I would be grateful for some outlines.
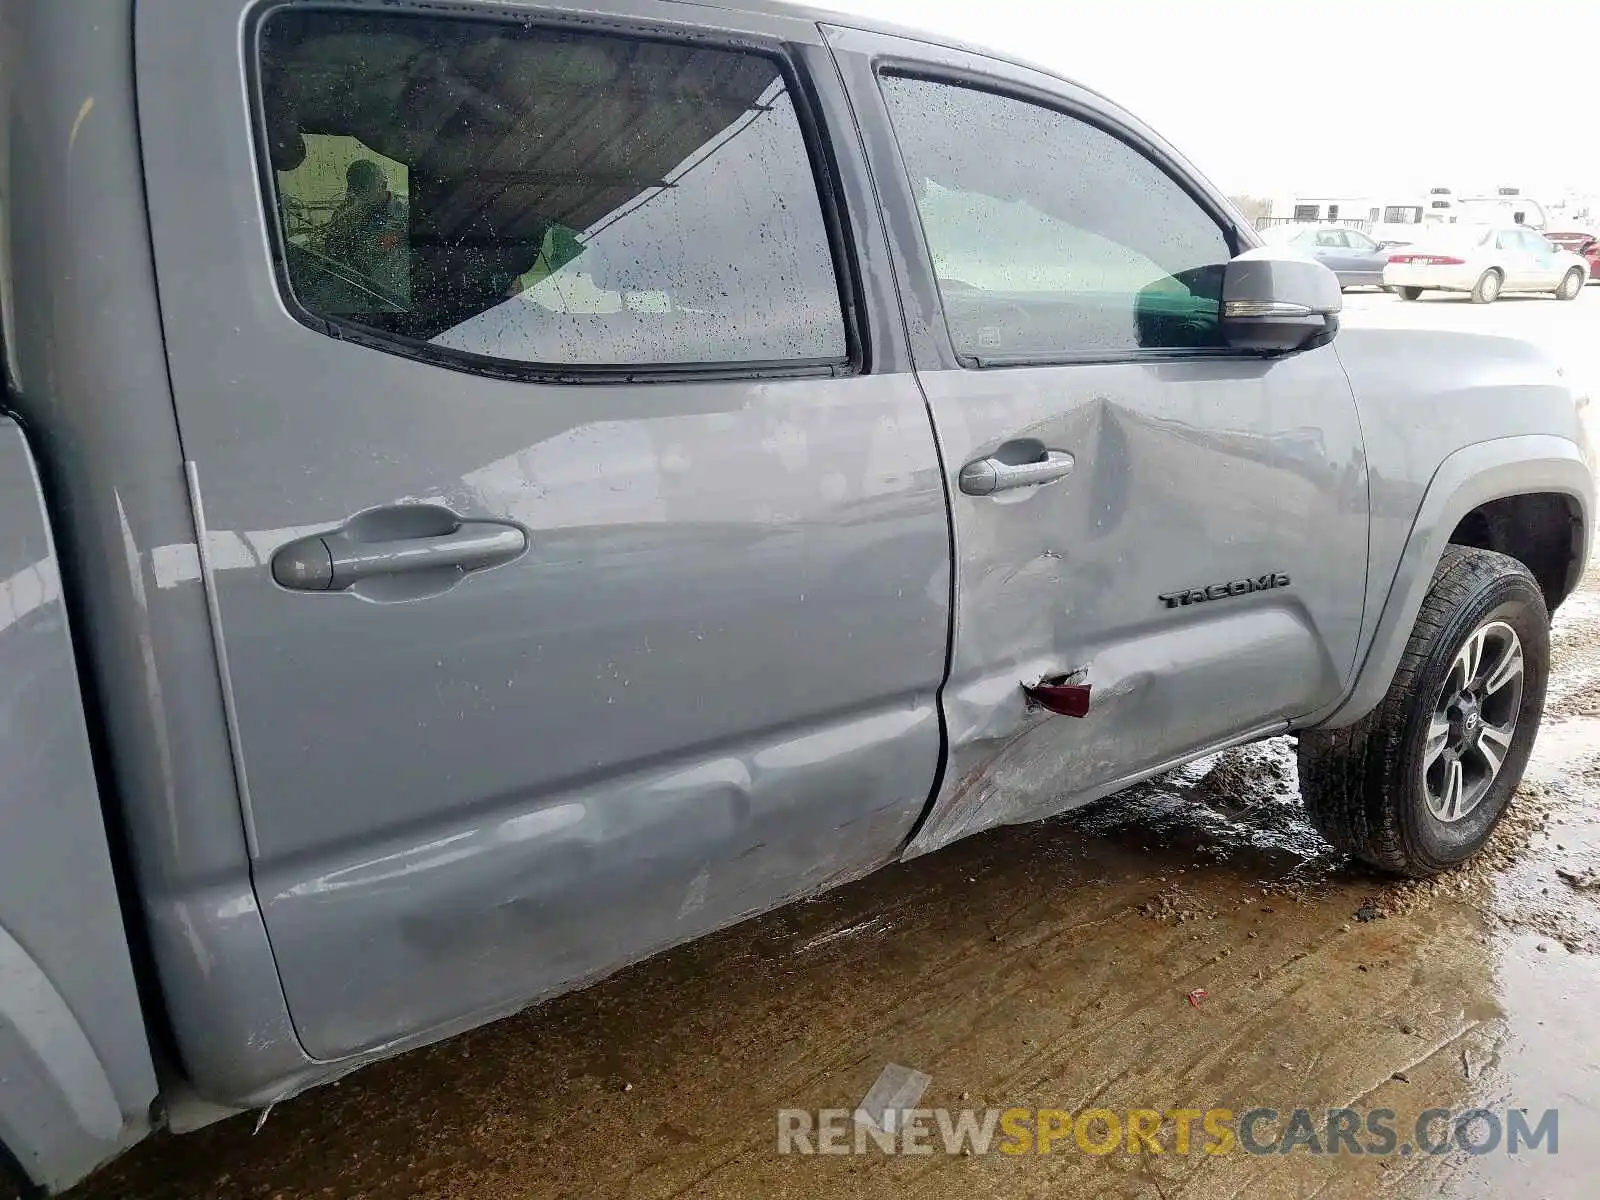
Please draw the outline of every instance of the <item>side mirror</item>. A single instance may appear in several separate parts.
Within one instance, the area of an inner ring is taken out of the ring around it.
[[[1327,344],[1336,335],[1343,299],[1336,275],[1322,263],[1286,254],[1273,248],[1250,249],[1229,262],[1224,269],[1221,311],[1221,332],[1230,347],[1269,353],[1287,353]]]

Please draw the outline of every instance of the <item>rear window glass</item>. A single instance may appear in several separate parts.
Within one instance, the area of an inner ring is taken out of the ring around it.
[[[1430,230],[1424,240],[1427,244],[1445,248],[1467,249],[1481,246],[1489,242],[1494,236],[1494,231],[1488,227],[1464,225],[1444,226],[1436,230]]]
[[[761,54],[471,19],[295,9],[271,14],[261,32],[263,116],[287,282],[295,300],[311,315],[406,344],[521,363],[581,367],[841,361],[848,352],[838,280],[810,157],[780,63]]]

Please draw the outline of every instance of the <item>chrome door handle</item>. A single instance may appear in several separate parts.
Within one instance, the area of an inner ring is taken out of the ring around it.
[[[1040,449],[1036,458],[1020,463],[1009,462],[999,454],[970,462],[963,467],[959,475],[959,485],[962,492],[969,495],[981,496],[1012,489],[1044,485],[1061,479],[1072,472],[1075,460],[1069,452],[1051,449]]]

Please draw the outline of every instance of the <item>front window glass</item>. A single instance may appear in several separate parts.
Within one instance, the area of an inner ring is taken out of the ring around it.
[[[974,358],[1120,353],[1132,350],[1221,346],[1219,319],[1221,276],[1230,254],[1228,241],[1214,219],[1150,159],[1096,126],[1039,105],[963,85],[889,75],[881,82],[916,199],[953,342],[959,353]]]

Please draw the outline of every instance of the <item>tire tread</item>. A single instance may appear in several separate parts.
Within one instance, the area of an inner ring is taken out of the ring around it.
[[[1405,839],[1390,792],[1401,772],[1406,722],[1420,680],[1455,614],[1493,583],[1509,575],[1521,576],[1537,592],[1532,575],[1521,562],[1496,552],[1453,545],[1446,547],[1386,695],[1373,711],[1348,727],[1300,734],[1297,751],[1303,799],[1315,829],[1338,850],[1384,872],[1413,877],[1431,874],[1449,864],[1429,862]]]

